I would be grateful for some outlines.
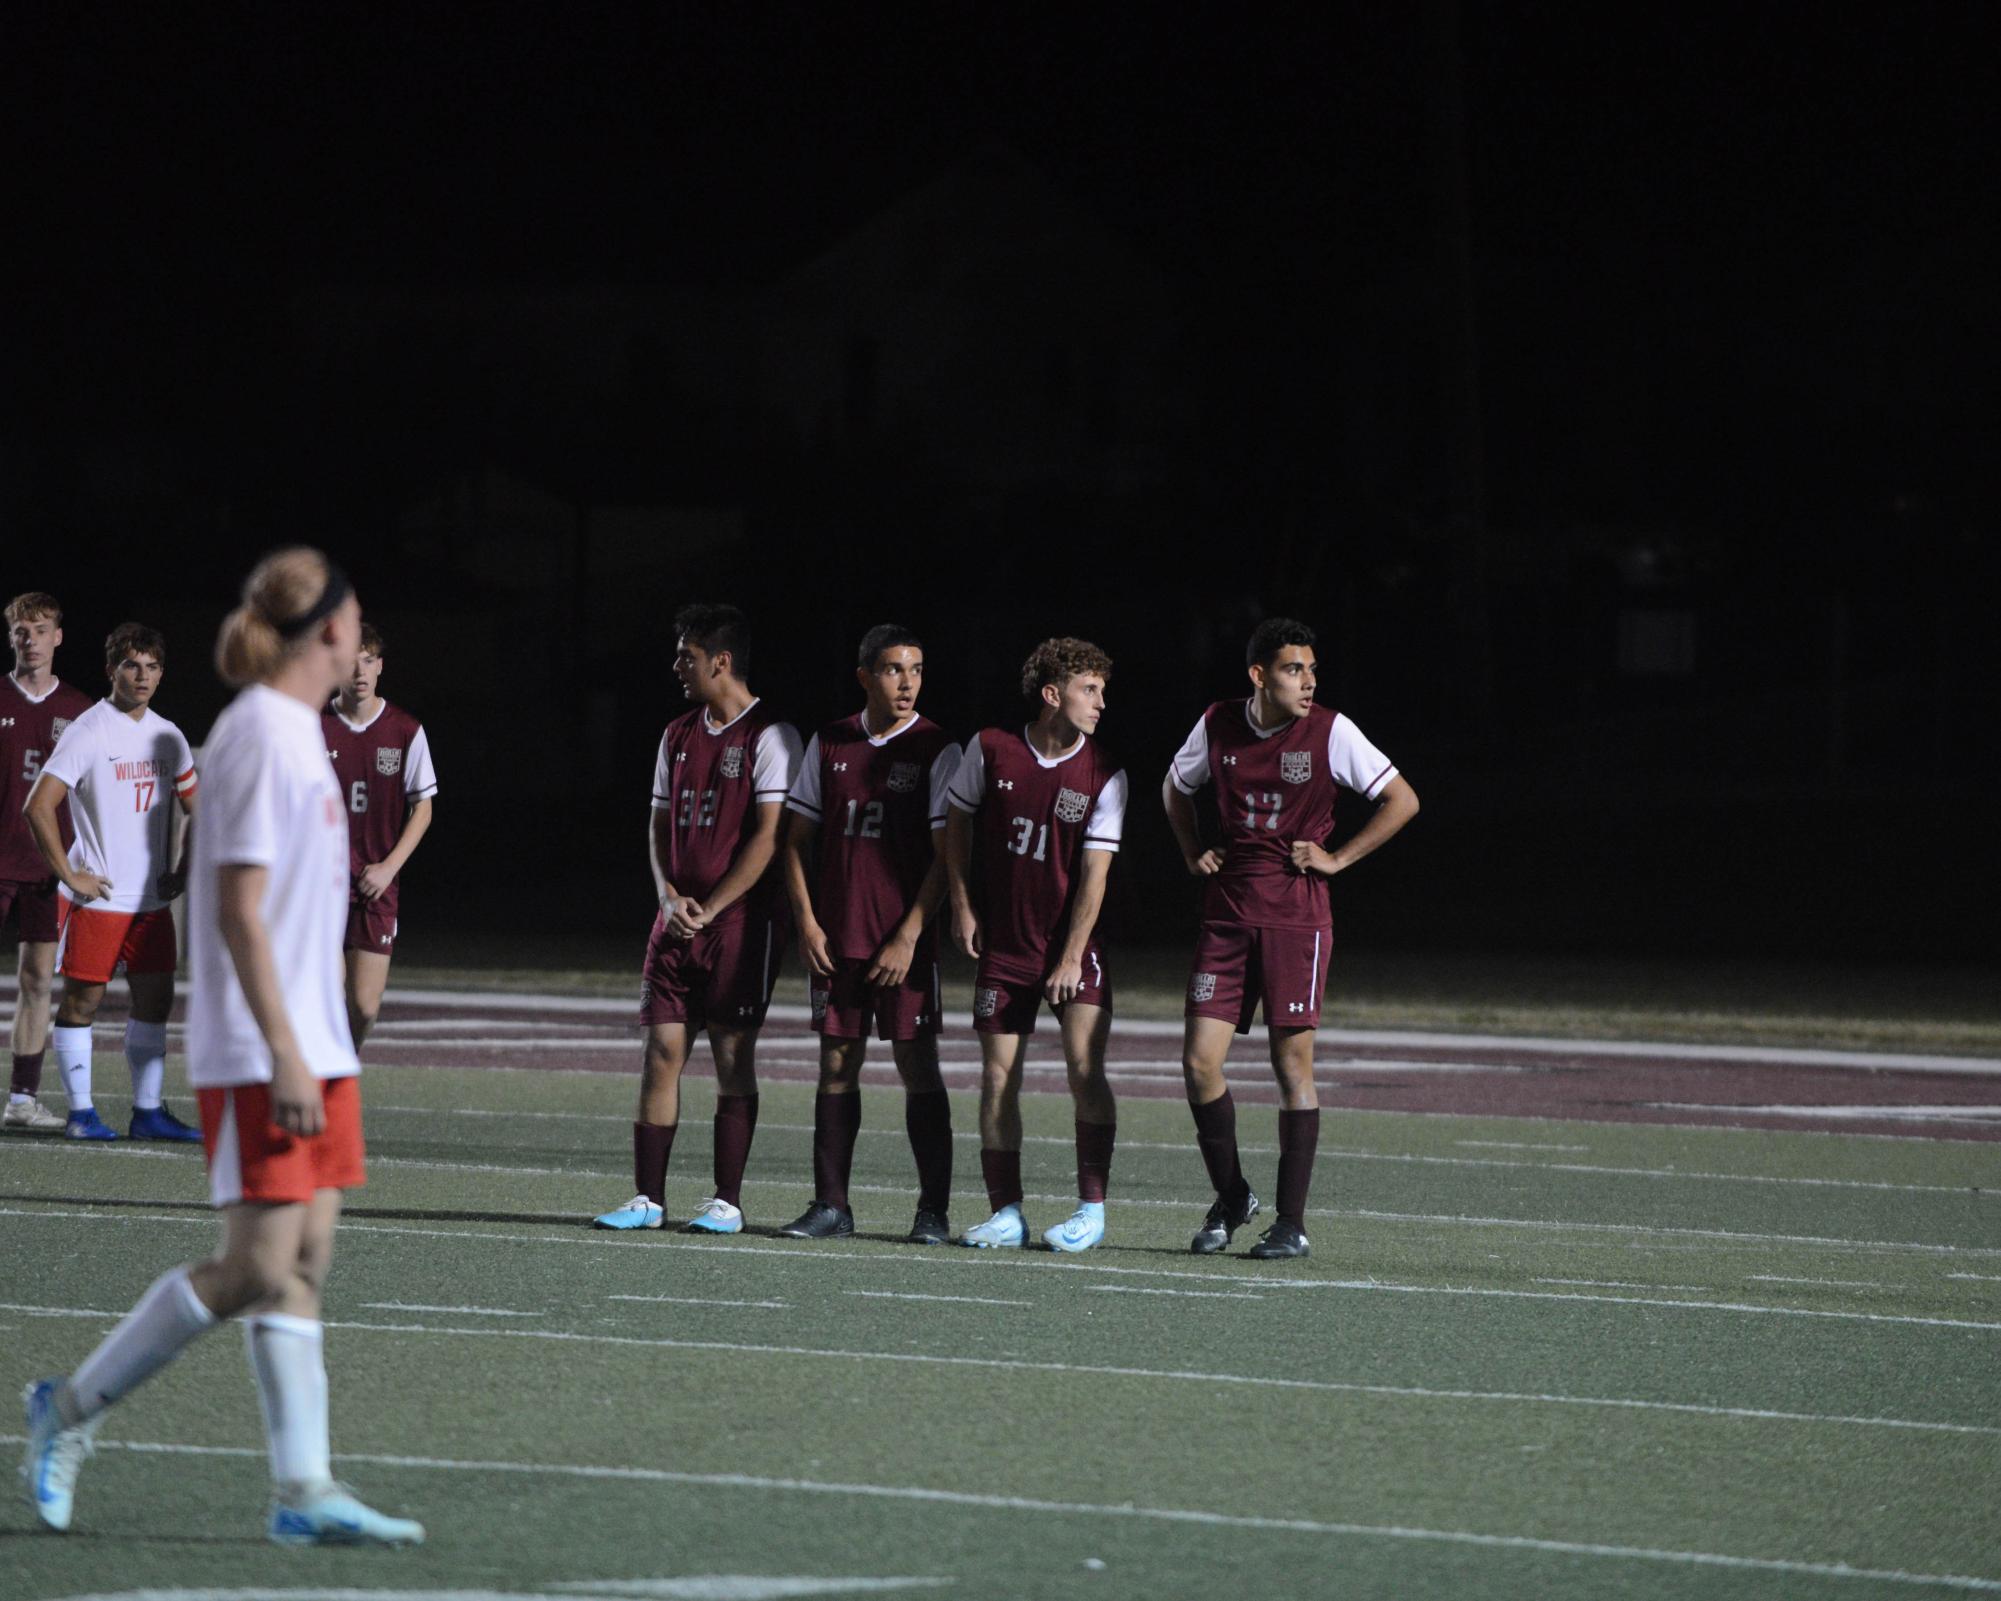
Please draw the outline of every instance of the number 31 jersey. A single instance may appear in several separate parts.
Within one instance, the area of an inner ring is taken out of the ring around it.
[[[1291,852],[1296,840],[1323,844],[1332,831],[1337,784],[1374,800],[1398,772],[1347,717],[1319,706],[1275,729],[1259,729],[1251,720],[1249,699],[1215,703],[1198,722],[1169,769],[1171,780],[1184,795],[1192,795],[1213,779],[1222,831],[1224,867],[1206,881],[1203,920],[1266,927],[1326,928],[1330,921],[1328,880],[1293,867]]]
[[[987,728],[970,740],[950,791],[950,803],[962,811],[981,815],[974,871],[984,929],[984,966],[996,976],[1024,983],[1039,981],[1067,935],[1071,905],[1085,849],[1118,850],[1127,798],[1127,776],[1093,739],[1082,736],[1072,750],[1050,761],[1042,758],[1029,743],[1024,732]]]
[[[322,710],[322,732],[348,817],[350,879],[357,879],[365,867],[385,860],[401,837],[412,803],[435,795],[437,782],[425,732],[415,717],[385,700],[370,720],[361,725],[349,722],[334,705]],[[393,916],[401,879],[384,892],[384,910]]]

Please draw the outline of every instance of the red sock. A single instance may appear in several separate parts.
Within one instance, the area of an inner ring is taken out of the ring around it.
[[[38,1095],[41,1082],[44,1050],[27,1054],[15,1053],[12,1058],[11,1093],[30,1096]]]
[[[1227,1088],[1219,1098],[1204,1104],[1191,1103],[1200,1151],[1212,1185],[1219,1199],[1235,1203],[1241,1201],[1247,1189],[1241,1170],[1236,1137],[1236,1116],[1232,1095]]]
[[[1106,1197],[1112,1155],[1115,1141],[1116,1125],[1093,1123],[1078,1120],[1075,1124],[1079,1197],[1082,1201],[1102,1203]]]
[[[1302,1228],[1317,1147],[1320,1117],[1319,1109],[1281,1110],[1279,1114],[1280,1155],[1277,1183],[1277,1215]]]
[[[858,1089],[848,1094],[820,1094],[816,1096],[813,1147],[816,1198],[820,1203],[850,1211],[849,1188],[853,1154],[861,1123],[861,1097]]]
[[[664,1206],[664,1183],[677,1124],[662,1125],[635,1122],[633,1126],[635,1190],[657,1204]]]
[[[734,1206],[741,1206],[741,1187],[757,1120],[759,1097],[754,1094],[746,1096],[718,1094],[713,1135],[716,1196]]]
[[[981,1150],[982,1171],[991,1207],[996,1212],[1009,1205],[1019,1205],[1023,1199],[1020,1151]]]
[[[919,1208],[941,1212],[948,1211],[953,1167],[953,1154],[950,1103],[945,1090],[910,1093],[906,1097],[906,1127],[920,1181]]]

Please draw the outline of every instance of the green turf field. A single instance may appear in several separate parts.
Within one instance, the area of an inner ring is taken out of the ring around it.
[[[281,1553],[262,1542],[263,1440],[238,1338],[218,1333],[112,1414],[80,1485],[75,1532],[45,1536],[17,1498],[0,1518],[0,1592],[11,1599],[129,1593],[759,1596],[899,1592],[964,1597],[1866,1597],[2001,1591],[2001,1146],[1981,1143],[1327,1112],[1307,1264],[1269,1265],[1185,1253],[1207,1195],[1178,1100],[1125,1100],[1108,1246],[1084,1258],[903,1247],[913,1190],[896,1093],[871,1088],[857,1166],[860,1239],[833,1244],[601,1235],[579,1225],[629,1195],[627,1076],[374,1067],[367,1081],[372,1175],[345,1222],[328,1310],[337,1466],[370,1500],[426,1519],[431,1543],[410,1553]],[[160,1271],[212,1242],[198,1153],[0,1141],[0,1342],[13,1383],[69,1368]],[[753,1226],[782,1223],[808,1198],[810,1085],[769,1085],[745,1202]],[[1038,1230],[1069,1211],[1068,1100],[1027,1100],[1029,1217]],[[691,1081],[668,1203],[681,1218],[706,1194],[708,1081]],[[958,1225],[983,1216],[969,1098],[959,1097]],[[1273,1112],[1242,1109],[1251,1181],[1270,1194]]]

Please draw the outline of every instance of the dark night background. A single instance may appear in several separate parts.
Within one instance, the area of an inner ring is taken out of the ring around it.
[[[1428,3],[1404,7],[543,6],[300,8],[15,5],[0,24],[9,185],[6,403],[0,437],[0,589],[52,589],[68,607],[62,676],[98,688],[98,641],[128,615],[166,627],[173,654],[160,708],[199,739],[224,699],[206,660],[215,625],[259,551],[302,536],[338,554],[391,642],[384,690],[425,718],[443,777],[438,826],[407,874],[410,959],[473,927],[571,910],[640,944],[649,896],[641,838],[653,744],[679,702],[666,618],[685,599],[734,599],[760,626],[754,682],[806,729],[853,707],[852,642],[875,620],[905,619],[931,644],[926,710],[957,733],[1012,714],[1016,664],[1048,632],[1087,634],[1118,659],[1104,735],[1134,770],[1137,822],[1115,884],[1122,939],[1178,947],[1195,915],[1152,795],[1169,755],[1207,701],[1242,691],[1241,640],[1261,613],[1297,614],[1322,629],[1323,693],[1399,761],[1426,803],[1411,833],[1338,886],[1345,938],[1389,949],[1989,960],[1994,954],[1996,368],[1992,129],[2001,82],[1975,6],[1616,8]]]

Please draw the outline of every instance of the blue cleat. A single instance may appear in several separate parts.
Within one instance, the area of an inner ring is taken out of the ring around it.
[[[1027,1226],[1019,1203],[1002,1207],[984,1222],[969,1229],[961,1237],[961,1245],[979,1248],[1021,1247],[1025,1242]]]
[[[105,1123],[94,1107],[69,1113],[63,1132],[66,1138],[74,1140],[115,1141],[118,1137],[114,1129]]]
[[[59,1380],[47,1379],[32,1383],[22,1392],[27,1432],[21,1475],[28,1498],[43,1525],[55,1531],[68,1530],[72,1519],[74,1487],[83,1460],[95,1450],[93,1438],[103,1415],[76,1426],[64,1426],[56,1402]]]
[[[661,1229],[664,1225],[664,1209],[641,1193],[620,1207],[595,1217],[593,1227],[616,1230]]]
[[[1077,1211],[1062,1224],[1045,1231],[1043,1239],[1054,1251],[1070,1253],[1081,1252],[1101,1243],[1105,1233],[1105,1208],[1103,1202],[1080,1202]]]
[[[273,1544],[296,1547],[334,1545],[399,1547],[421,1545],[426,1537],[424,1527],[416,1521],[391,1517],[366,1506],[346,1487],[336,1484],[322,1484],[290,1494],[281,1493],[272,1506],[266,1532]]]
[[[202,1139],[201,1130],[184,1123],[163,1105],[157,1108],[133,1109],[126,1134],[129,1138],[199,1144]]]
[[[704,1202],[685,1225],[682,1232],[727,1235],[741,1232],[744,1225],[743,1214],[739,1208],[717,1197]]]

